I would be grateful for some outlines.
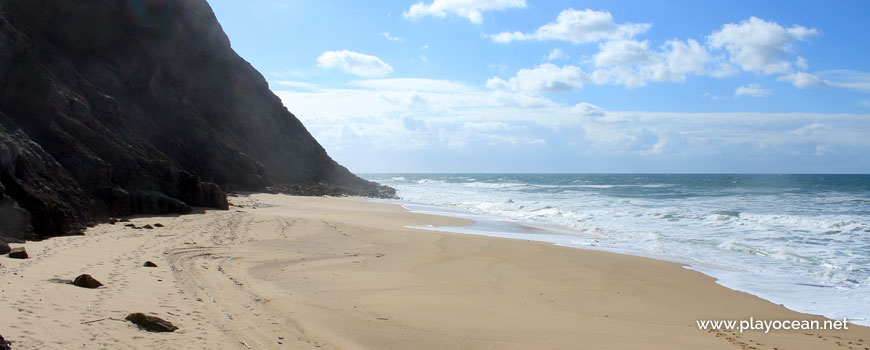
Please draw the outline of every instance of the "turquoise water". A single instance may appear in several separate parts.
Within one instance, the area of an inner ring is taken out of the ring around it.
[[[799,311],[839,318],[848,317],[857,323],[867,324],[870,317],[870,175],[792,175],[542,174],[363,174],[365,178],[396,188],[403,203],[417,210],[460,216],[467,215],[477,219],[478,225],[458,230],[468,233],[541,240],[574,247],[610,250],[683,262],[695,269],[718,278],[720,284],[752,293]]]

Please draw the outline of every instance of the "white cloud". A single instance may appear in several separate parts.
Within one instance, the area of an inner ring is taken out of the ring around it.
[[[800,69],[804,70],[808,70],[810,68],[806,59],[802,57],[798,57],[795,62],[795,66],[796,66]]]
[[[563,60],[567,60],[571,57],[563,51],[563,50],[559,48],[554,48],[547,56],[547,61]]]
[[[641,41],[627,40],[616,40],[605,42],[599,45],[600,50],[593,58],[595,65],[599,67],[620,66],[645,63],[654,59],[655,53],[649,49],[647,41]]]
[[[298,81],[278,80],[280,81],[272,81],[271,83],[281,86],[286,87],[302,90],[313,90],[317,89],[316,85],[310,83]]]
[[[646,31],[650,28],[651,24],[637,24],[631,23],[617,24],[613,21],[613,17],[609,12],[603,11],[566,9],[559,14],[555,22],[548,23],[538,28],[534,33],[506,32],[490,35],[493,41],[501,43],[509,43],[516,40],[536,40],[540,41],[551,40],[558,40],[571,42],[575,44],[595,42],[614,39],[629,38]]]
[[[464,83],[448,80],[416,78],[386,78],[384,79],[371,79],[352,81],[350,85],[364,88],[380,90],[394,90],[405,91],[409,90],[422,91],[429,91],[454,92],[467,91],[473,89]]]
[[[321,88],[314,91],[282,90],[278,84],[276,94],[336,160],[356,171],[390,171],[394,170],[435,171],[501,171],[500,165],[523,164],[515,171],[526,171],[540,165],[547,171],[644,171],[643,167],[631,168],[639,160],[662,163],[661,171],[810,171],[805,162],[817,152],[825,157],[823,161],[847,167],[836,171],[866,171],[865,165],[855,165],[856,159],[867,162],[869,114],[753,113],[690,113],[605,110],[590,102],[562,105],[549,101],[531,109],[503,103],[502,97],[517,96],[535,97],[530,93],[514,93],[471,87],[467,90],[416,91],[419,96],[427,101],[425,108],[417,108],[397,99],[390,101],[382,97],[414,96],[414,92],[368,88],[361,86],[352,88]],[[545,158],[547,163],[535,163]]]
[[[731,61],[747,71],[759,72],[767,74],[788,73],[793,70],[792,65],[786,58],[793,50],[793,44],[798,41],[802,41],[817,34],[817,30],[795,25],[789,28],[785,28],[775,22],[768,22],[755,16],[738,24],[725,24],[720,31],[715,32],[708,37],[708,43],[713,48],[719,49],[723,48],[729,52]],[[807,64],[804,60],[803,65]]]
[[[648,67],[651,80],[660,81],[673,81],[680,82],[685,81],[687,74],[703,75],[708,72],[707,66],[713,59],[709,52],[703,46],[693,39],[689,39],[685,42],[678,40],[670,40],[666,42],[660,55],[662,60]]]
[[[598,84],[619,84],[631,87],[645,86],[648,81],[666,81],[683,82],[689,74],[702,75],[709,73],[707,66],[714,59],[704,47],[696,41],[691,39],[686,41],[674,40],[669,40],[661,47],[660,51],[651,49],[647,41],[639,41],[627,39],[610,41],[600,44],[600,50],[593,58],[593,62],[597,68],[590,76],[592,81]]]
[[[777,80],[782,81],[788,82],[795,86],[799,88],[816,87],[820,87],[827,86],[827,83],[818,77],[814,75],[808,73],[802,72],[798,72],[779,77]]]
[[[814,154],[816,156],[823,156],[832,152],[832,148],[831,145],[827,144],[822,144],[824,145],[818,145]]]
[[[403,17],[410,19],[415,19],[427,16],[443,18],[449,14],[464,18],[475,24],[480,24],[483,20],[483,12],[497,10],[504,10],[512,8],[526,8],[526,0],[435,0],[428,5],[423,2],[419,2],[411,6],[408,11],[404,12]]]
[[[506,81],[497,77],[492,78],[488,80],[486,86],[492,89],[499,90],[521,91],[528,92],[560,92],[569,91],[578,88],[582,88],[585,78],[584,74],[580,68],[572,65],[567,65],[559,67],[551,63],[545,63],[531,69],[520,69],[515,76]]]
[[[345,50],[341,51],[328,51],[323,53],[317,60],[320,67],[327,68],[338,68],[347,73],[359,76],[368,77],[376,77],[385,76],[393,72],[393,68],[378,57]]]
[[[500,105],[508,107],[527,108],[539,108],[543,107],[554,106],[554,102],[538,94],[526,91],[513,92],[499,91],[492,93],[491,104]]]
[[[390,41],[397,42],[402,42],[403,40],[403,39],[399,37],[393,36],[388,32],[384,32],[380,34],[386,39]]]
[[[800,136],[812,135],[816,135],[825,130],[829,128],[824,125],[824,124],[816,122],[809,124],[793,130],[788,132]]]
[[[571,112],[583,116],[603,116],[604,112],[602,108],[593,104],[585,102],[582,102],[577,104],[571,108]]]
[[[589,75],[590,80],[596,84],[602,85],[606,84],[623,85],[630,88],[645,86],[648,79],[645,77],[632,66],[613,66],[611,67],[597,69]]]
[[[483,131],[502,131],[509,130],[511,127],[507,124],[502,122],[487,121],[483,122],[466,122],[461,125],[463,129]]]
[[[771,90],[762,88],[759,84],[752,83],[747,86],[742,86],[737,88],[735,92],[735,98],[743,96],[756,97],[754,98],[764,97],[769,95],[773,92]]]
[[[865,91],[870,91],[870,73],[847,70],[827,70],[815,73],[826,82],[825,83],[831,86],[854,89]]]
[[[385,92],[379,92],[377,97],[394,104],[400,104],[410,109],[422,108],[426,106],[428,102],[418,91],[387,91]]]

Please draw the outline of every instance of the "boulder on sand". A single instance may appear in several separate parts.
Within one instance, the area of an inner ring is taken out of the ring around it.
[[[24,247],[15,247],[17,248],[12,248],[8,254],[9,259],[10,258],[19,259],[26,259],[30,258]]]
[[[94,289],[104,285],[95,279],[89,274],[83,274],[77,277],[76,277],[72,284],[79,287]]]
[[[158,317],[145,315],[142,313],[130,313],[125,319],[135,324],[142,329],[153,332],[173,332],[178,329],[178,328],[171,323]]]

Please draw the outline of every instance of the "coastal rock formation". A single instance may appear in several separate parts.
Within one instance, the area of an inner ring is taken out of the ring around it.
[[[335,162],[271,91],[266,81],[252,66],[235,53],[206,0],[3,0],[0,4],[0,236],[18,240],[79,233],[84,227],[113,217],[140,214],[190,213],[192,206],[228,209],[225,191],[277,191],[301,195],[356,195],[392,198],[395,190],[359,178]]]
[[[135,324],[142,329],[153,332],[173,332],[178,329],[178,328],[171,323],[158,317],[145,315],[142,313],[130,313],[125,319]]]

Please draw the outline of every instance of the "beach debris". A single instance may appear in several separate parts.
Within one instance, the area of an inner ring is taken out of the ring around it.
[[[170,322],[155,316],[148,316],[141,313],[130,313],[125,319],[135,324],[140,328],[152,332],[173,332],[179,329]]]
[[[12,350],[11,344],[8,342],[0,335],[0,350]]]
[[[84,325],[87,324],[109,320],[120,321],[125,321],[120,319],[109,317],[106,318],[98,319],[89,321],[81,322],[80,324]]]
[[[95,279],[89,274],[83,274],[77,277],[76,277],[72,284],[79,287],[93,289],[94,289],[104,285]]]
[[[30,258],[24,247],[15,247],[17,248],[12,248],[8,254],[9,259],[10,258],[19,259],[26,259]]]
[[[149,224],[147,224],[142,227],[145,229],[153,229],[153,226]]]
[[[160,223],[156,223],[155,222],[154,227],[160,227],[160,228],[164,227],[164,225]]]
[[[150,261],[146,261],[143,265],[145,267],[157,267],[157,266],[154,262]]]
[[[6,243],[4,242],[0,242],[0,254],[5,254],[10,252],[11,250],[10,246]]]

